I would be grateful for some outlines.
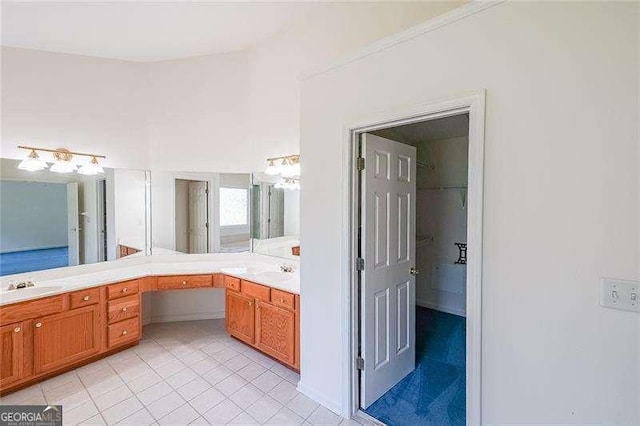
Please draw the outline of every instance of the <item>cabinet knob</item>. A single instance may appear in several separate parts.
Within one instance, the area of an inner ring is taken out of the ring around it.
[[[187,282],[186,281],[182,281],[182,284],[183,286],[187,284]]]
[[[123,307],[122,310],[122,312],[127,312],[128,308],[127,307]]]
[[[35,327],[38,328],[42,327],[42,323],[40,322],[39,322],[35,324]]]
[[[126,293],[128,290],[127,286],[126,288],[125,286],[121,291],[122,293]]]
[[[90,296],[86,295],[88,296],[84,296],[83,299],[84,301],[88,301],[90,300]]]
[[[251,306],[252,306],[253,302],[252,301],[248,301],[248,305]]]
[[[282,303],[284,303],[284,299],[282,298],[280,298],[279,302]]]
[[[14,330],[15,333],[17,333],[21,332],[21,327],[15,327]]]
[[[127,335],[127,331],[125,330],[123,331],[122,332],[123,337],[125,335]]]

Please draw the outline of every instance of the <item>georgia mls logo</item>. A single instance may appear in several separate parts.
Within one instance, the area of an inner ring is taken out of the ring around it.
[[[57,426],[62,424],[62,406],[50,405],[45,406],[41,405],[15,405],[13,406],[4,406],[0,407],[0,426],[28,426],[32,425],[45,426]]]

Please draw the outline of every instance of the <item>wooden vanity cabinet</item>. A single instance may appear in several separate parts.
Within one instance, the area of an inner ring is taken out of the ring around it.
[[[295,365],[295,337],[296,329],[294,312],[265,302],[258,302],[256,305],[256,326],[255,343],[256,347],[271,356],[287,364],[291,365]]]
[[[102,344],[102,337],[100,305],[93,305],[70,310],[64,312],[35,319],[33,333],[33,369],[35,374],[51,371],[90,357],[100,352]]]
[[[249,344],[254,344],[255,324],[255,308],[254,310],[255,299],[250,296],[244,295],[236,291],[227,289],[225,301],[226,303],[225,308],[226,312],[225,317],[225,323],[227,332],[233,336]]]
[[[280,290],[243,280],[231,279],[225,279],[226,293],[226,329],[229,334],[256,348],[270,356],[299,371],[299,296]]]
[[[23,322],[19,322],[0,327],[0,388],[3,388],[23,378],[24,346],[24,340],[25,328]]]

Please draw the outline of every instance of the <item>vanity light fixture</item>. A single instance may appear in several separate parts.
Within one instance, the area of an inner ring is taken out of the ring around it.
[[[85,175],[95,175],[99,173],[104,173],[103,169],[98,163],[98,158],[106,158],[105,156],[96,154],[73,152],[63,148],[54,149],[33,147],[29,146],[18,146],[18,148],[30,151],[29,157],[20,163],[18,168],[31,171],[43,170],[48,164],[39,158],[37,151],[49,152],[53,153],[54,164],[50,167],[51,172],[62,173],[68,173],[76,171],[78,169],[76,165],[73,161],[73,156],[91,157],[91,162],[80,167],[79,173]]]
[[[27,159],[21,161],[19,165],[18,164],[18,169],[22,170],[33,171],[39,171],[48,168],[48,164],[39,157],[36,151],[32,149]]]
[[[266,159],[270,163],[265,171],[265,174],[273,176],[277,175],[281,175],[285,177],[294,177],[300,175],[300,157],[298,154],[286,156],[278,157]]]
[[[75,164],[72,163],[73,155],[68,150],[64,149],[59,149],[54,152],[53,156],[55,160],[54,164],[51,166],[50,170],[53,172],[64,174],[76,171],[77,168]]]
[[[269,163],[269,164],[265,171],[265,174],[268,175],[272,176],[279,175],[280,173],[280,167],[275,165],[275,160],[271,159],[270,158]]]
[[[300,188],[300,184],[299,179],[288,178],[284,178],[279,182],[275,184],[275,188],[279,188],[291,190],[299,190]]]
[[[89,163],[83,165],[78,169],[78,173],[84,175],[96,175],[100,173],[104,173],[104,169],[99,165],[96,157],[94,156]]]

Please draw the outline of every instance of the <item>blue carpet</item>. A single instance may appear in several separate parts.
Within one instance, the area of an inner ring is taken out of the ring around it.
[[[60,247],[58,248],[44,249],[4,253],[0,253],[0,276],[8,275],[27,272],[68,266],[68,247]]]
[[[391,426],[430,425],[464,425],[466,421],[466,384],[465,367],[466,363],[465,318],[421,307],[416,307],[416,369],[364,411]]]

